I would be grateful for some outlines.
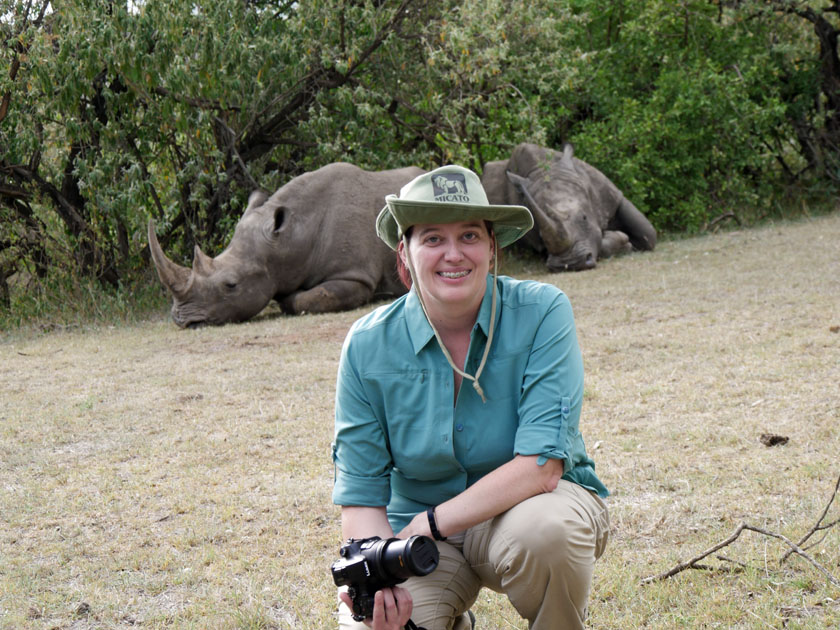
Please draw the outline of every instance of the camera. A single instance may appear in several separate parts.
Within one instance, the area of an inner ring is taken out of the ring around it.
[[[350,539],[340,549],[341,559],[331,565],[332,575],[336,586],[348,586],[348,592],[353,604],[352,610],[354,619],[359,622],[373,615],[374,595],[378,590],[400,584],[410,577],[427,575],[437,567],[439,560],[439,552],[433,540],[429,537],[416,535],[404,540],[397,538],[382,539],[378,536],[362,539]]]

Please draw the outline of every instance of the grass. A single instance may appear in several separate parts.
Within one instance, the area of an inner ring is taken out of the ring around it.
[[[328,571],[340,544],[339,513],[329,500],[333,473],[329,454],[336,364],[345,332],[367,307],[350,312],[289,318],[271,308],[247,324],[192,330],[178,330],[161,311],[143,318],[66,327],[17,329],[0,341],[0,629],[81,629],[101,628],[317,629],[334,627],[334,588]],[[592,272],[547,275],[533,260],[507,256],[508,272],[558,284],[572,299],[587,370],[582,429],[603,481],[611,488],[612,539],[594,577],[589,626],[596,629],[633,628],[835,628],[840,626],[840,592],[796,556],[778,564],[785,549],[781,542],[747,531],[723,552],[733,563],[709,558],[707,564],[731,570],[686,571],[666,581],[641,586],[640,579],[664,571],[728,537],[742,520],[797,540],[820,516],[840,471],[840,213],[827,216],[659,244],[657,251],[604,261]],[[475,609],[480,628],[527,628],[503,597],[484,591]],[[840,525],[808,553],[840,578]],[[787,444],[767,448],[758,439],[765,431],[790,437]],[[837,501],[827,520],[840,517]]]
[[[17,278],[12,284],[10,308],[0,308],[0,332],[8,336],[85,327],[92,325],[130,325],[146,320],[164,312],[167,307],[168,295],[158,281],[153,269],[148,269],[146,273],[138,274],[118,289],[103,285],[90,278],[81,279],[57,267],[46,278],[40,279],[28,276]]]

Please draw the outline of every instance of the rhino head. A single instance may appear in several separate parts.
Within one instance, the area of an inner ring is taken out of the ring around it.
[[[149,221],[148,234],[151,255],[161,282],[167,287],[173,298],[171,313],[174,323],[183,328],[208,324],[219,325],[224,323],[245,321],[260,312],[277,292],[276,279],[269,273],[267,253],[283,228],[284,214],[282,207],[274,207],[269,214],[259,211],[267,198],[263,192],[253,192],[249,200],[248,208],[236,227],[233,239],[228,247],[214,259],[195,246],[192,268],[186,268],[170,260],[163,251],[156,236],[153,222]]]
[[[561,152],[523,142],[514,149],[509,159],[486,163],[481,180],[491,204],[523,204],[529,207],[535,219],[535,229],[524,236],[521,243],[545,256],[547,267],[552,271],[583,270],[595,267],[598,259],[634,250],[653,250],[656,243],[656,230],[647,218],[627,199],[613,182],[597,168],[574,157],[571,145],[566,144]]]
[[[160,279],[173,296],[172,318],[181,327],[244,321],[257,314],[274,298],[283,312],[290,314],[331,312],[355,308],[375,298],[395,297],[406,292],[395,270],[394,252],[377,237],[374,226],[386,194],[396,191],[423,172],[419,167],[406,167],[381,171],[366,171],[349,163],[332,163],[291,179],[269,197],[264,192],[254,192],[227,248],[215,258],[208,257],[196,246],[192,268],[182,267],[166,257],[156,237],[153,223],[149,224],[150,251]]]
[[[602,248],[604,233],[601,217],[592,203],[592,194],[589,177],[578,169],[572,155],[572,146],[567,144],[562,154],[530,144],[522,144],[515,149],[508,163],[506,175],[534,216],[535,222],[541,245],[547,255],[546,264],[550,271],[583,270],[595,267]]]

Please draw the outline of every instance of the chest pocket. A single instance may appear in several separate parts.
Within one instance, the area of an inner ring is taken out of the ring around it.
[[[451,473],[457,467],[452,444],[451,435],[453,420],[453,383],[451,369],[422,369],[418,370],[372,371],[365,374],[364,383],[369,400],[386,437],[387,445],[394,464],[405,477],[421,480],[438,479]]]

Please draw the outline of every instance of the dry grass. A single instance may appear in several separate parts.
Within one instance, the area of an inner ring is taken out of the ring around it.
[[[362,311],[293,318],[270,312],[247,324],[183,332],[164,319],[122,328],[79,330],[10,338],[0,343],[0,628],[274,628],[317,629],[333,627],[333,588],[328,569],[339,547],[338,510],[330,504],[332,409],[336,363],[345,330]],[[746,533],[724,552],[747,567],[738,572],[686,571],[667,581],[641,586],[640,579],[667,569],[726,538],[742,520],[798,540],[825,507],[840,469],[840,213],[823,218],[663,244],[654,252],[607,261],[591,273],[544,275],[538,265],[508,259],[514,272],[558,284],[573,300],[587,372],[583,430],[602,477],[612,490],[613,539],[596,573],[591,608],[591,628],[834,628],[840,626],[840,592],[796,556],[778,565],[785,548],[777,540]],[[487,592],[478,603],[479,628],[526,628],[504,599]],[[840,525],[809,553],[840,578]],[[767,448],[758,440],[765,431],[790,437],[788,444]]]

